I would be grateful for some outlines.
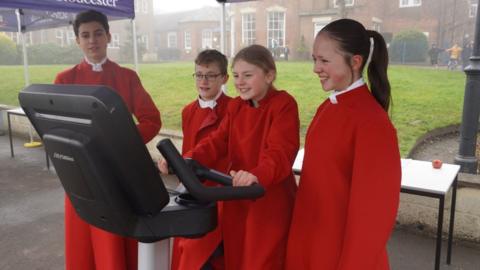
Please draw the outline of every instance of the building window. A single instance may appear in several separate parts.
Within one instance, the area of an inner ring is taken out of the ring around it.
[[[477,11],[478,3],[470,3],[469,12],[469,17],[471,18],[475,18],[477,13]]]
[[[353,6],[354,4],[354,0],[344,0],[345,6]],[[339,0],[333,0],[334,7],[337,8],[338,6],[338,4]]]
[[[136,0],[138,1],[134,1],[134,5],[135,13],[139,13],[140,7],[140,1],[142,0]]]
[[[204,49],[213,48],[212,44],[213,44],[212,40],[213,40],[212,36],[212,31],[210,30],[203,30],[202,33],[202,49]]]
[[[421,6],[421,0],[400,0],[399,4],[400,8],[409,7],[414,7]]]
[[[272,49],[280,46],[281,47],[285,46],[285,13],[283,12],[274,11],[268,13],[268,23],[267,27],[268,39],[268,48]]]
[[[185,50],[191,50],[192,46],[191,48],[191,33],[186,31],[185,33],[184,31],[184,46]]]
[[[149,39],[147,34],[144,34],[140,36],[140,43],[144,44],[146,50],[150,49],[149,48]]]
[[[329,22],[314,22],[314,31],[313,36],[316,37],[317,33],[323,29],[328,23]]]
[[[108,45],[108,48],[117,49],[120,47],[120,38],[118,33],[111,33],[111,41]]]
[[[135,2],[134,0],[135,13],[143,13],[148,14],[148,1],[146,0],[136,0]]]
[[[148,14],[148,1],[144,0],[141,1],[142,7],[142,11],[146,14]]]
[[[253,13],[245,13],[247,14],[242,14],[242,43],[247,46],[250,45],[254,44],[256,42],[255,35],[255,14]]]
[[[167,47],[170,48],[177,48],[177,33],[175,32],[169,32],[167,35]]]
[[[66,35],[67,33],[66,41],[68,46],[73,45],[71,44],[75,44],[75,40],[76,38],[74,33],[73,30],[67,30]]]
[[[56,29],[55,32],[55,36],[57,40],[57,44],[58,42],[62,48],[64,45],[64,33],[62,29]]]

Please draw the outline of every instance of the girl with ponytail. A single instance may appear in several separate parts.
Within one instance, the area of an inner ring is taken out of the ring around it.
[[[297,194],[287,248],[286,269],[359,270],[385,270],[389,269],[386,245],[394,225],[398,207],[401,176],[401,166],[396,131],[387,114],[391,102],[390,87],[387,75],[388,55],[384,39],[379,33],[365,29],[359,22],[349,19],[340,19],[325,26],[316,36],[313,48],[314,73],[316,73],[324,90],[330,92],[330,97],[320,105],[315,116],[310,125],[306,136],[304,158],[299,187]],[[368,87],[363,76],[364,70],[368,75]]]

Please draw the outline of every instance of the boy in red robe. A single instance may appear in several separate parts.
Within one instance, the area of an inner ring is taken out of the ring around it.
[[[204,50],[199,54],[195,60],[195,72],[193,76],[196,82],[197,93],[199,94],[198,99],[185,106],[182,112],[182,122],[183,138],[182,153],[184,154],[190,150],[202,139],[206,137],[212,132],[217,129],[226,112],[227,105],[231,98],[225,95],[222,90],[222,86],[228,81],[228,74],[227,72],[228,60],[223,54],[216,50]],[[172,270],[180,269],[184,270],[208,268],[209,269],[223,269],[223,257],[220,252],[215,252],[221,243],[222,239],[222,229],[221,222],[219,222],[216,229],[201,238],[196,239],[180,238],[176,238],[174,243],[172,263]],[[228,165],[228,160],[225,158],[218,160],[213,169],[225,173]],[[217,202],[218,216],[221,217],[222,202]],[[214,183],[206,181],[206,185],[213,185]]]
[[[324,90],[332,92],[329,98],[321,104],[308,129],[305,144],[305,151],[302,170],[288,242],[286,269],[291,270],[388,270],[389,266],[386,245],[394,225],[399,202],[401,174],[400,159],[396,131],[387,114],[390,102],[390,87],[387,75],[388,55],[385,42],[378,32],[366,30],[361,24],[353,20],[342,19],[333,22],[323,28],[316,37],[313,50],[314,71],[318,76]],[[364,67],[368,67],[369,89],[362,76]]]
[[[107,46],[111,39],[107,17],[102,13],[90,10],[78,14],[74,22],[74,30],[78,46],[82,49],[85,56],[84,60],[79,64],[58,74],[55,80],[56,84],[106,85],[118,93],[122,98],[130,112],[134,115],[138,122],[137,127],[144,142],[146,143],[156,136],[161,126],[160,114],[150,96],[143,87],[137,74],[132,70],[121,67],[107,58]],[[137,241],[110,233],[90,225],[79,218],[69,200],[66,196],[65,201],[65,257],[67,270],[132,270],[137,269]]]
[[[217,160],[227,157],[234,186],[246,186],[258,183],[266,189],[264,197],[254,200],[224,201],[222,219],[225,270],[274,270],[283,269],[286,252],[286,244],[296,190],[295,180],[291,170],[299,145],[299,123],[298,108],[294,98],[285,91],[279,91],[273,85],[276,75],[276,66],[269,50],[259,45],[251,45],[239,51],[233,60],[232,68],[235,85],[239,96],[229,102],[226,114],[217,130],[201,141],[184,156],[190,157],[209,167],[214,166]]]

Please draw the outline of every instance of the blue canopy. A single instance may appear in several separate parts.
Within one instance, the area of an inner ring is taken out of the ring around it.
[[[133,0],[2,0],[0,3],[0,31],[14,32],[18,31],[18,23],[15,9],[21,9],[21,28],[23,32],[31,31],[41,29],[57,27],[70,24],[73,20],[76,13],[89,9],[93,9],[101,12],[107,15],[110,20],[129,18],[133,19],[135,16]]]
[[[132,26],[133,36],[136,36],[135,32],[134,21],[135,14],[134,5],[134,0],[0,0],[0,31],[13,32],[26,32],[40,29],[53,28],[71,24],[76,13],[91,9],[99,11],[107,15],[110,20],[128,18],[132,19]],[[25,85],[29,85],[28,62],[24,37],[22,37],[22,41],[24,69]],[[134,53],[135,69],[138,70],[138,64],[136,48],[136,39],[134,39]]]

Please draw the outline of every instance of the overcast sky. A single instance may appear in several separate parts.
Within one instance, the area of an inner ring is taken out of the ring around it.
[[[204,6],[217,6],[219,5],[216,0],[153,0],[154,9],[155,13],[178,12],[176,11],[190,10],[200,8]]]

